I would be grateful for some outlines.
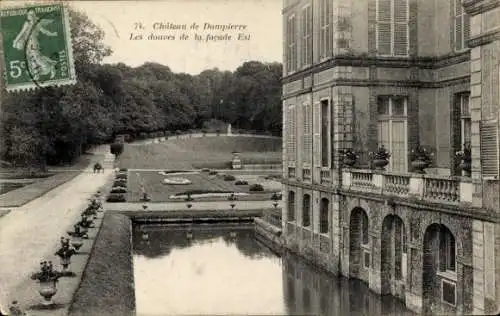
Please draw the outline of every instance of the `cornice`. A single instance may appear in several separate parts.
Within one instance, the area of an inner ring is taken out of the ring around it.
[[[366,79],[362,80],[358,79],[334,79],[312,88],[297,90],[287,94],[283,94],[281,99],[284,100],[303,94],[312,92],[324,89],[325,87],[338,86],[368,87],[378,87],[382,86],[393,87],[422,88],[426,88],[431,89],[440,88],[462,84],[470,84],[470,76],[466,76],[440,81],[432,82],[428,82],[416,80],[378,80]]]
[[[462,4],[466,13],[472,16],[486,12],[500,6],[500,0],[462,0]]]
[[[494,29],[496,30],[489,31],[478,36],[473,37],[469,39],[467,43],[469,47],[476,47],[488,44],[494,41],[499,40],[500,40],[500,29]]]
[[[306,76],[315,74],[328,69],[339,66],[364,67],[406,68],[433,69],[439,69],[448,66],[465,62],[470,60],[470,51],[466,51],[462,53],[445,55],[440,57],[423,57],[401,58],[396,58],[378,57],[363,55],[343,55],[335,56],[330,59],[294,73],[283,77],[281,82],[284,84],[300,79]]]

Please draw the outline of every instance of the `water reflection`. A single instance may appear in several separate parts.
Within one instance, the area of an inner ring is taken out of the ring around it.
[[[286,254],[279,258],[255,240],[252,225],[206,225],[169,227],[148,225],[135,227],[133,236],[134,248],[134,272],[136,292],[137,315],[214,314],[335,315],[414,315],[405,309],[402,303],[390,297],[380,297],[369,291],[365,284],[343,278],[336,278],[307,264],[302,260],[291,254]]]
[[[254,240],[253,224],[221,225],[210,224],[204,225],[198,225],[180,225],[172,226],[158,225],[137,225],[134,229],[133,237],[134,253],[140,255],[150,258],[156,258],[166,256],[174,249],[183,249],[196,245],[217,243],[220,237],[227,246],[234,245],[242,254],[251,258],[259,258],[266,257],[275,258],[276,256]]]
[[[289,315],[302,315],[306,314],[317,315],[416,315],[406,309],[403,303],[390,296],[379,296],[370,291],[366,285],[360,281],[335,277],[310,265],[293,255],[288,253],[283,255],[282,259],[283,265],[283,286],[287,309],[285,313]]]
[[[137,315],[238,314],[280,314],[285,310],[282,286],[282,280],[280,259],[255,241],[251,227],[217,227],[207,228],[201,227],[167,228],[143,227],[134,232],[134,270]],[[141,237],[146,230],[149,236],[149,245]],[[192,238],[188,238],[188,232],[192,232]]]

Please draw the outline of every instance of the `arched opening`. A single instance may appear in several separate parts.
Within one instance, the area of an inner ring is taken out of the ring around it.
[[[328,233],[329,231],[329,201],[326,197],[321,199],[320,210],[320,233]]]
[[[389,215],[384,218],[382,225],[381,240],[381,294],[392,294],[399,297],[404,297],[404,292],[402,288],[406,275],[406,260],[407,246],[406,244],[407,238],[403,220],[399,216]]]
[[[289,191],[288,196],[288,211],[287,215],[288,221],[295,221],[296,218],[295,213],[295,192],[293,191]]]
[[[311,198],[309,194],[304,194],[303,199],[302,221],[302,225],[303,227],[307,227],[311,226]]]
[[[364,209],[357,207],[351,211],[349,230],[349,271],[350,277],[356,278],[360,278],[367,281],[368,272],[367,271],[370,266],[370,254],[368,230],[369,226],[368,217]],[[366,276],[366,279],[362,276]]]
[[[425,231],[423,245],[423,272],[422,292],[424,313],[448,312],[456,306],[456,244],[455,237],[445,225],[435,223],[429,226]]]

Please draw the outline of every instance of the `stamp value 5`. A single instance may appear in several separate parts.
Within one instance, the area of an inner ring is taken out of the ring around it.
[[[0,10],[0,27],[2,34],[3,54],[5,69],[5,86],[8,91],[24,90],[33,88],[64,85],[76,83],[76,77],[73,58],[69,18],[67,9],[61,4],[11,8]]]

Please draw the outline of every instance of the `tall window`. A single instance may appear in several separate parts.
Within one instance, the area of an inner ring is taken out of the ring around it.
[[[394,56],[407,56],[409,51],[409,0],[377,0],[376,21],[376,36],[377,50],[379,55]]]
[[[398,96],[382,96],[378,98],[378,147],[383,146],[391,153],[390,162],[388,166],[388,170],[400,172],[407,172],[407,98]]]
[[[471,137],[471,122],[470,101],[470,97],[469,93],[463,93],[458,96],[458,101],[460,104],[460,110],[461,116],[460,114],[461,124],[461,145],[463,150],[464,144],[470,145]]]
[[[329,219],[328,221],[329,215],[329,200],[325,198],[322,198],[320,206],[320,233],[328,233],[329,229]]]
[[[303,66],[312,64],[312,10],[310,4],[302,10],[302,41],[301,50],[302,64]]]
[[[453,17],[454,37],[454,47],[455,51],[459,51],[463,50],[467,48],[467,41],[469,37],[470,29],[470,25],[469,16],[465,13],[461,4],[462,0],[451,0],[452,12]]]
[[[292,161],[292,162],[296,160],[296,113],[294,105],[288,105],[287,110],[286,117],[287,147],[286,149],[288,161]]]
[[[402,274],[402,270],[403,266],[402,257],[404,251],[405,253],[405,245],[406,241],[404,225],[402,220],[398,219],[393,221],[394,239],[394,265],[395,271],[394,271],[396,279],[401,280],[403,275]]]
[[[331,144],[330,135],[330,121],[331,117],[330,112],[330,105],[328,100],[322,100],[321,103],[321,167],[330,167]]]
[[[295,221],[295,192],[291,191],[290,191],[288,195],[288,221]]]
[[[303,227],[307,227],[311,226],[311,199],[309,194],[305,194],[303,197],[303,202],[302,221],[302,225]]]
[[[320,0],[319,6],[320,16],[320,31],[319,44],[320,58],[325,58],[330,57],[332,53],[333,43],[332,21],[333,11],[332,0]]]
[[[304,163],[309,165],[311,164],[312,150],[312,110],[310,104],[304,104],[303,109],[303,148],[304,152],[303,161]]]
[[[369,232],[368,217],[365,212],[362,212],[361,219],[361,240],[363,245],[368,245],[369,243]]]
[[[440,246],[439,266],[441,271],[456,272],[456,250],[455,239],[453,235],[446,226],[441,225],[440,230],[439,238]]]
[[[295,15],[291,15],[287,21],[286,33],[287,32],[286,36],[287,40],[287,51],[286,58],[287,72],[291,72],[296,70],[297,64],[297,52],[296,37],[297,33],[296,26],[296,20]]]

